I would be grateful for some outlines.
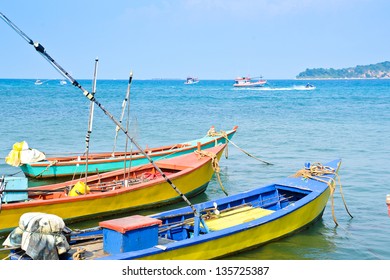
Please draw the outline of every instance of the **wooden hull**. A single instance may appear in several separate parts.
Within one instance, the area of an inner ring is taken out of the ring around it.
[[[47,158],[47,160],[29,164],[25,164],[20,167],[26,176],[39,179],[43,178],[62,177],[78,175],[86,173],[86,160],[85,156],[78,157],[74,156],[71,157],[63,157]],[[139,166],[150,162],[139,152],[132,153],[130,158],[130,153],[126,154],[123,152],[117,152],[114,157],[108,153],[90,153],[88,161],[88,174],[102,173],[119,169],[124,168],[125,162],[127,167],[132,166]],[[148,149],[146,150],[148,154],[154,161],[179,156],[190,153],[196,150],[199,142],[201,145],[201,149],[205,149],[213,147],[219,144],[224,144],[228,141],[222,136],[216,136],[214,137],[206,136],[202,138],[184,143]],[[237,126],[231,130],[226,132],[229,141],[237,131]]]
[[[325,208],[329,198],[330,192],[329,186],[325,183],[310,179],[305,181],[300,178],[288,178],[274,184],[240,194],[216,200],[218,208],[229,207],[242,204],[244,202],[253,202],[259,197],[278,190],[292,196],[295,191],[297,194],[301,193],[302,197],[282,208],[262,217],[246,222],[242,220],[236,225],[209,232],[206,234],[166,244],[164,248],[157,248],[155,247],[137,251],[107,256],[99,259],[108,260],[146,259],[151,260],[172,259],[187,260],[198,259],[202,260],[207,259],[213,259],[228,255],[234,254],[240,251],[247,250],[286,236],[290,235],[306,227],[320,218]],[[189,207],[180,209],[151,216],[151,217],[163,220],[167,216],[173,216],[190,211]],[[200,209],[207,209],[213,207],[213,200],[202,204],[197,207]],[[335,161],[330,164],[337,169],[339,165],[339,161]]]
[[[59,216],[68,221],[75,220],[83,220],[90,216],[102,215],[106,215],[118,212],[139,209],[149,208],[182,200],[177,193],[161,176],[152,180],[125,187],[122,185],[113,191],[111,186],[107,191],[92,191],[88,194],[71,197],[65,195],[65,191],[57,192],[68,186],[74,186],[78,181],[82,181],[85,179],[69,181],[62,183],[44,186],[29,188],[30,198],[34,197],[34,200],[23,202],[19,202],[3,204],[0,214],[0,231],[8,231],[17,226],[19,218],[23,213],[32,212],[42,212]],[[211,163],[211,158],[207,157],[199,159],[195,153],[191,153],[183,156],[170,159],[162,160],[156,163],[164,172],[166,171],[167,176],[181,192],[190,197],[205,191],[209,181],[214,173]],[[123,170],[119,170],[98,175],[88,176],[87,186],[93,186],[96,182],[105,183],[115,180],[123,180]],[[155,172],[150,164],[145,166],[135,167],[131,169],[135,174],[149,174]],[[206,150],[216,154],[220,158],[226,145],[224,144]],[[33,191],[39,192],[33,197]]]
[[[235,231],[217,234],[216,236],[212,236],[208,239],[198,243],[194,240],[193,244],[184,245],[175,250],[165,251],[149,255],[141,256],[136,259],[158,260],[162,259],[195,260],[215,259],[223,256],[236,254],[238,252],[251,249],[292,234],[299,231],[321,217],[329,197],[329,190],[320,197],[311,203],[297,210],[272,221],[263,222],[257,225],[250,225],[246,228],[242,228]],[[105,258],[108,259],[115,259],[115,256]],[[126,259],[124,255],[119,259]]]

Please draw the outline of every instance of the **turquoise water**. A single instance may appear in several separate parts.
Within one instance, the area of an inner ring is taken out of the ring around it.
[[[335,228],[329,203],[321,220],[309,228],[292,236],[234,256],[228,259],[269,259],[364,260],[390,260],[390,220],[385,202],[386,194],[390,193],[389,181],[390,151],[390,80],[343,80],[309,81],[316,86],[316,90],[304,90],[307,81],[287,80],[270,80],[271,87],[260,89],[236,89],[232,87],[233,81],[202,81],[195,85],[184,85],[184,80],[152,80],[148,81],[136,80],[136,72],[131,92],[130,131],[141,146],[157,146],[195,139],[204,135],[213,124],[218,131],[231,129],[235,125],[240,126],[232,141],[250,154],[275,164],[267,166],[247,156],[233,146],[229,145],[229,158],[220,160],[222,181],[227,191],[232,194],[260,186],[289,175],[302,168],[305,161],[325,163],[336,158],[342,158],[343,162],[340,172],[343,191],[349,209],[354,218],[350,219],[344,208],[339,189],[335,195],[335,213],[339,226]],[[21,169],[7,166],[3,161],[15,142],[26,140],[30,147],[38,149],[49,155],[84,151],[89,111],[89,102],[80,91],[69,84],[60,86],[59,80],[46,81],[42,86],[34,85],[34,80],[0,80],[0,95],[2,107],[0,114],[1,125],[0,142],[1,174],[15,174]],[[128,81],[101,80],[97,83],[96,97],[106,109],[119,119]],[[91,138],[91,151],[112,151],[116,126],[96,107],[94,118],[94,126]],[[196,202],[225,196],[214,178],[206,192],[192,201]],[[120,134],[118,141],[118,149],[124,149],[125,138]],[[80,80],[81,84],[87,89],[91,89],[91,81]],[[85,226],[95,225],[97,221],[79,224]],[[161,209],[155,209],[142,212],[148,214]]]

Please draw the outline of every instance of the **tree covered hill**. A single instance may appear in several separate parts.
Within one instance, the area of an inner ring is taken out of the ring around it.
[[[371,78],[390,78],[390,61],[386,61],[381,63],[366,65],[359,65],[354,67],[339,69],[328,68],[328,69],[323,68],[319,68],[307,69],[305,71],[298,74],[297,79],[331,79],[333,78],[337,79],[360,78],[364,79]]]

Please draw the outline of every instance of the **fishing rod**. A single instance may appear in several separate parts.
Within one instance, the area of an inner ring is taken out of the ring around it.
[[[130,72],[127,89],[126,93],[125,98],[122,103],[122,110],[120,118],[119,123],[122,123],[123,118],[126,107],[126,105],[129,99],[130,94],[130,90],[133,76],[133,74],[134,73]],[[118,133],[120,129],[117,125],[116,127],[116,131],[114,140],[114,144],[113,149],[112,156],[115,156],[115,152],[116,146],[117,141]]]
[[[199,213],[195,207],[187,198],[173,183],[160,168],[156,165],[152,159],[141,147],[128,133],[109,111],[105,109],[103,105],[94,97],[94,93],[92,93],[83,88],[81,84],[77,81],[63,68],[48,54],[43,46],[39,42],[35,42],[31,39],[21,30],[2,13],[0,11],[0,17],[16,32],[25,40],[34,47],[36,51],[44,57],[58,72],[68,80],[70,81],[72,85],[78,88],[82,91],[84,96],[94,103],[102,110],[104,114],[108,116],[126,136],[139,150],[143,154],[162,176],[171,186],[190,207],[193,211],[195,217],[198,217],[201,221],[203,223]]]
[[[90,102],[90,112],[88,125],[88,129],[86,137],[86,152],[85,175],[85,194],[87,194],[86,188],[88,173],[88,167],[89,147],[89,142],[90,136],[92,132],[93,123],[94,109],[94,102]],[[94,95],[96,92],[97,71],[98,67],[98,58],[96,58],[95,61],[94,71],[92,87],[92,94]]]

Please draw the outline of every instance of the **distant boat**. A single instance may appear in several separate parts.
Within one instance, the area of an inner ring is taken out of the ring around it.
[[[41,85],[44,83],[42,81],[38,79],[39,80],[36,80],[34,84],[37,85]]]
[[[64,80],[61,80],[60,83],[62,85],[66,85],[68,83]]]
[[[307,89],[315,89],[315,86],[309,83],[304,87]]]
[[[267,80],[262,79],[262,77],[255,81],[251,80],[254,78],[246,77],[239,77],[235,79],[235,83],[232,85],[235,87],[263,87],[267,82]]]
[[[192,84],[195,84],[199,82],[199,79],[194,77],[187,77],[186,81],[183,83],[188,85]]]

